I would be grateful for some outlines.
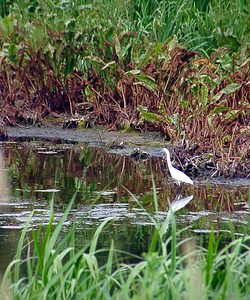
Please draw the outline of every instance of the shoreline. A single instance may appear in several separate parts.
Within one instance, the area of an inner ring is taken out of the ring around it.
[[[68,143],[84,143],[89,147],[98,147],[105,148],[107,152],[130,156],[134,149],[139,148],[141,152],[145,151],[152,157],[164,158],[161,150],[163,147],[167,147],[171,149],[175,149],[173,144],[164,142],[163,138],[159,132],[135,132],[137,131],[128,132],[110,131],[103,127],[99,127],[84,129],[63,129],[61,125],[48,125],[50,126],[34,127],[7,127],[7,133],[8,137],[7,141],[13,139],[21,140],[34,139],[63,142]],[[213,182],[217,184],[221,183],[228,184],[239,181],[241,185],[250,185],[250,178],[246,171],[246,176],[234,176],[230,177],[221,176],[211,177],[213,172],[211,172],[205,168],[198,170],[203,173],[193,177],[199,179],[203,177],[208,178],[208,183]]]

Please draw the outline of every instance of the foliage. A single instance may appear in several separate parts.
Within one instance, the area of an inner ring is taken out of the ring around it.
[[[98,1],[92,2],[80,0],[70,1],[17,1],[5,2],[7,9],[0,21],[0,100],[0,121],[6,124],[33,124],[42,122],[46,116],[79,115],[84,117],[84,126],[99,124],[115,129],[159,130],[170,140],[179,142],[185,134],[187,152],[194,143],[198,148],[195,154],[208,151],[213,154],[217,175],[233,175],[242,170],[242,166],[249,156],[247,144],[249,118],[249,22],[247,4],[246,0],[222,1],[209,1],[207,5],[198,0],[146,1]]]
[[[161,225],[157,220],[149,216],[154,224],[155,233],[148,251],[139,257],[129,254],[130,258],[137,262],[131,263],[126,263],[118,258],[118,253],[112,240],[109,249],[97,249],[98,239],[107,223],[113,220],[108,218],[100,224],[92,239],[86,247],[75,249],[75,226],[61,239],[60,236],[74,200],[73,198],[58,224],[53,229],[53,201],[51,205],[51,218],[45,233],[32,231],[32,241],[27,238],[28,223],[21,235],[15,259],[9,264],[2,281],[2,294],[4,290],[16,299],[166,299],[227,299],[231,298],[246,299],[250,292],[249,261],[250,250],[249,245],[249,236],[245,235],[240,238],[236,239],[232,232],[232,241],[220,249],[219,244],[220,239],[211,231],[207,249],[190,239],[180,239],[171,211]],[[106,253],[106,261],[101,264],[97,257],[101,253]],[[156,190],[154,186],[153,201],[157,212]]]

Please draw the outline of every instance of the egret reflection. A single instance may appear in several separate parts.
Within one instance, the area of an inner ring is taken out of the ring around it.
[[[168,209],[173,211],[171,212],[175,212],[186,206],[193,198],[193,195],[188,196],[184,197],[180,194],[178,194],[173,202],[170,203],[170,209]]]

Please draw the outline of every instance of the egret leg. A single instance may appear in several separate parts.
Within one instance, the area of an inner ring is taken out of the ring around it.
[[[180,185],[179,181],[178,181],[175,179],[173,179],[173,182],[177,185],[179,186]]]
[[[175,187],[175,193],[179,194],[180,184],[180,182],[178,180],[174,179]]]
[[[182,187],[181,182],[176,180],[177,185],[176,189],[177,193],[181,193],[183,189],[183,185]]]

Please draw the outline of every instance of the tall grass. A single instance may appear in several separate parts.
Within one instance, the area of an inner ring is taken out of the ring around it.
[[[176,229],[174,218],[170,213],[168,219],[162,224],[158,223],[157,219],[151,218],[154,223],[155,234],[148,252],[137,258],[137,263],[126,263],[120,259],[121,255],[116,249],[112,240],[109,249],[98,249],[97,244],[103,229],[113,220],[109,217],[99,226],[88,245],[77,250],[75,246],[75,228],[71,229],[63,238],[59,239],[59,235],[62,230],[74,200],[72,200],[58,225],[53,229],[53,203],[51,207],[51,218],[44,234],[34,231],[32,240],[27,239],[28,223],[23,231],[19,243],[15,259],[9,265],[3,277],[2,286],[7,296],[8,292],[14,299],[247,299],[250,292],[250,249],[249,245],[250,237],[246,235],[237,240],[232,234],[232,241],[220,250],[218,239],[212,231],[207,248],[202,247],[198,242],[190,239],[178,239],[180,233]],[[106,261],[101,264],[97,257],[101,253],[106,253]],[[156,205],[156,191],[154,190],[154,202]],[[135,258],[131,253],[130,258]]]
[[[26,31],[27,38],[31,40],[30,29],[34,26],[41,26],[47,30],[52,29],[56,32],[60,32],[64,31],[64,37],[68,42],[81,43],[89,43],[96,56],[105,42],[114,39],[115,35],[120,36],[127,32],[136,32],[140,38],[146,36],[150,42],[165,42],[170,36],[175,35],[180,42],[187,44],[190,48],[195,49],[207,54],[213,49],[224,46],[229,48],[233,51],[237,51],[240,46],[248,42],[249,35],[248,31],[249,23],[247,4],[247,0],[219,1],[177,0],[165,1],[161,0],[147,1],[125,0],[127,1],[108,1],[96,0],[96,2],[79,0],[71,1],[15,1],[7,2],[10,15],[16,19],[20,27]]]

